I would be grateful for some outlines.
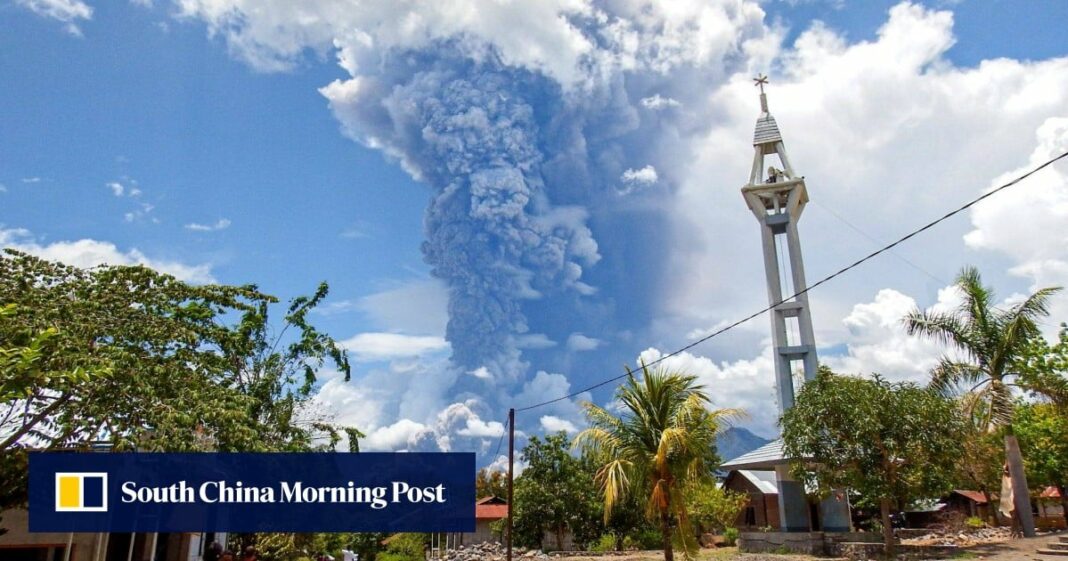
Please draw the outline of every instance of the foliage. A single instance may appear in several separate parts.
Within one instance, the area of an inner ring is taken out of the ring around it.
[[[501,471],[482,468],[477,472],[476,479],[476,498],[484,498],[490,496],[494,496],[507,499],[507,475]]]
[[[1017,410],[1015,427],[1022,449],[1025,453],[1027,471],[1032,485],[1040,489],[1046,486],[1055,486],[1060,492],[1063,515],[1068,523],[1068,413],[1063,409],[1047,403],[1020,404]]]
[[[1021,354],[1014,361],[1013,366],[1018,373],[1021,386],[1032,393],[1050,400],[1062,410],[1068,410],[1068,325],[1062,323],[1055,343],[1051,345],[1041,336],[1031,338]]]
[[[400,533],[390,537],[385,551],[378,554],[376,561],[425,561],[425,553],[427,540],[428,538],[426,534],[416,533]]]
[[[1041,337],[1036,321],[1048,314],[1048,300],[1059,288],[1040,289],[1019,303],[1005,310],[994,307],[995,294],[983,284],[977,269],[967,267],[957,276],[956,285],[964,298],[958,308],[950,312],[912,311],[904,320],[907,331],[911,334],[929,337],[954,348],[964,358],[959,360],[945,355],[932,372],[932,387],[945,392],[963,389],[980,397],[974,403],[985,406],[989,425],[1011,425],[1013,408],[1011,380],[1017,373],[1011,368],[1017,365],[1028,347]]]
[[[871,379],[836,375],[822,366],[815,379],[805,384],[799,392],[794,406],[782,416],[782,433],[787,457],[811,460],[795,466],[795,475],[825,497],[835,489],[850,488],[881,504],[883,525],[890,528],[889,508],[894,502],[941,495],[951,489],[953,470],[962,450],[959,441],[961,421],[954,404],[930,390],[908,383],[892,384],[876,375]],[[892,548],[892,534],[888,531],[883,534],[888,548]]]
[[[561,541],[565,532],[570,531],[576,544],[584,544],[596,540],[604,530],[601,521],[603,514],[594,480],[596,468],[590,459],[583,457],[577,458],[570,453],[571,442],[565,432],[545,436],[544,440],[535,436],[530,438],[520,457],[527,465],[521,476],[516,479],[514,486],[515,498],[514,527],[517,543],[532,547],[542,545],[542,537],[547,531]],[[560,547],[560,543],[552,542],[544,545]]]
[[[650,523],[645,516],[642,500],[636,493],[630,493],[622,499],[622,503],[617,505],[606,517],[605,530],[616,537],[616,550],[626,549],[625,542],[628,536],[633,538],[644,532],[650,532],[659,539],[659,532],[654,528],[650,528]],[[651,547],[656,548],[659,544],[654,543]]]
[[[723,536],[727,546],[735,546],[739,537],[740,533],[738,529],[734,527],[726,527],[723,532]]]
[[[229,535],[230,550],[242,551],[249,546],[254,546],[263,561],[294,561],[309,557],[314,558],[321,554],[326,553],[338,559],[342,559],[342,550],[349,550],[360,554],[360,559],[364,561],[374,561],[378,552],[382,550],[381,541],[388,535],[381,533],[233,533]]]
[[[588,551],[599,552],[604,552],[615,551],[617,543],[616,536],[612,534],[603,534],[594,542],[590,546]]]
[[[1022,448],[1026,453],[1026,463],[1029,479],[1035,487],[1041,488],[1050,485],[1065,485],[1068,481],[1068,417],[1051,405],[1043,403],[1022,403],[1017,407],[1015,429]]]
[[[291,451],[334,448],[346,433],[354,450],[361,434],[351,427],[336,427],[306,409],[317,369],[331,363],[348,378],[350,368],[344,352],[333,339],[307,322],[307,315],[327,294],[327,285],[320,285],[313,296],[294,299],[287,308],[278,333],[272,334],[268,313],[277,300],[251,286],[191,285],[143,266],[107,266],[86,270],[50,262],[11,250],[0,252],[0,342],[2,371],[0,413],[0,452],[5,466],[30,447],[38,449],[79,448],[102,442],[117,450],[168,451]],[[22,485],[23,473],[4,471],[3,487]],[[326,434],[327,444],[316,444],[317,437]]]
[[[659,548],[663,546],[663,536],[658,529],[647,527],[639,530],[625,537],[623,543],[623,549],[628,550],[650,550]]]
[[[965,519],[964,524],[967,527],[971,529],[979,529],[985,527],[986,523],[980,518],[975,516],[972,516]]]
[[[962,456],[956,464],[956,472],[954,476],[957,488],[974,489],[983,494],[991,505],[995,504],[992,496],[1000,491],[1004,465],[1004,448],[1000,441],[1004,436],[987,424],[987,416],[981,407],[968,402],[975,399],[975,395],[965,395],[956,401],[963,421],[961,433],[958,437],[962,447]],[[992,522],[997,523],[997,509],[991,508]]]
[[[1015,514],[1019,519],[1025,536],[1034,536],[1035,530],[1028,499],[1026,476],[1013,428],[1013,401],[1012,387],[1019,377],[1019,364],[1026,363],[1036,339],[1042,339],[1037,321],[1048,315],[1048,299],[1060,289],[1056,287],[1040,289],[1006,310],[995,307],[996,298],[992,290],[983,285],[978,270],[968,267],[957,276],[956,286],[962,297],[961,303],[955,310],[944,312],[914,310],[903,319],[908,333],[929,337],[952,347],[960,357],[944,356],[932,372],[931,387],[948,394],[962,392],[971,396],[966,399],[985,414],[984,427],[1003,427],[1007,462],[1014,489]]]
[[[721,488],[715,481],[706,481],[692,486],[686,496],[687,508],[692,521],[702,528],[709,527],[717,532],[735,525],[740,514],[750,500],[747,494]]]
[[[605,512],[608,516],[629,494],[643,497],[647,519],[659,522],[666,561],[673,560],[673,540],[681,546],[687,558],[692,557],[697,549],[686,506],[685,491],[694,485],[710,479],[712,469],[719,463],[714,446],[724,420],[738,413],[733,410],[708,410],[709,399],[702,386],[698,385],[694,376],[657,369],[652,371],[643,365],[640,380],[629,369],[627,382],[617,390],[616,397],[624,413],[619,417],[589,402],[584,405],[591,426],[576,437],[576,446],[595,457],[601,466],[596,475],[603,494]]]

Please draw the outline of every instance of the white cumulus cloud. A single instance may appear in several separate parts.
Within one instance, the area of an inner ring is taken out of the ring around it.
[[[577,427],[570,421],[550,415],[546,415],[539,419],[541,427],[547,432],[552,433],[563,431],[570,434],[575,433],[578,431]]]
[[[353,354],[358,361],[365,361],[386,360],[403,357],[412,357],[445,350],[449,347],[443,337],[433,336],[414,336],[395,333],[375,332],[357,334],[340,342],[341,346]]]
[[[211,224],[190,223],[183,226],[188,230],[200,232],[210,232],[222,230],[228,228],[231,224],[231,220],[224,218],[222,218]]]
[[[65,28],[70,33],[77,36],[81,36],[81,31],[77,24],[78,20],[91,20],[93,12],[93,8],[80,0],[15,0],[16,4],[32,11],[38,15],[57,20],[66,24]]]
[[[586,336],[581,333],[572,333],[567,340],[567,348],[574,352],[578,352],[591,351],[597,349],[603,342],[598,339]]]
[[[0,246],[11,248],[49,260],[61,262],[78,267],[87,268],[102,265],[142,265],[172,275],[181,280],[194,283],[215,283],[210,264],[191,265],[169,260],[150,258],[136,248],[124,252],[111,242],[87,239],[41,243],[28,231],[23,229],[0,229]]]

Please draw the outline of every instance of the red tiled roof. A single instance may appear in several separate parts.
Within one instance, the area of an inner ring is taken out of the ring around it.
[[[953,491],[955,493],[963,496],[969,499],[978,504],[987,504],[987,499],[981,492],[969,490],[960,490],[958,489]]]
[[[476,519],[483,520],[487,519],[494,520],[508,517],[508,504],[477,504],[475,510],[475,515]]]
[[[1045,488],[1040,495],[1041,498],[1060,498],[1060,493],[1058,488],[1054,486],[1050,486]]]

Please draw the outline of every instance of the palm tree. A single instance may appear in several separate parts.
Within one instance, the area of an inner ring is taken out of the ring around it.
[[[1037,321],[1048,314],[1048,300],[1060,287],[1040,289],[1019,303],[1006,309],[995,308],[995,296],[990,288],[984,286],[976,268],[967,267],[957,276],[956,285],[963,297],[961,304],[952,312],[933,312],[914,310],[903,319],[908,333],[929,337],[953,347],[959,353],[957,357],[943,356],[932,372],[931,386],[948,394],[962,390],[972,395],[969,401],[980,406],[986,415],[985,425],[990,429],[1001,427],[1004,431],[1005,452],[1012,484],[1015,512],[1025,536],[1034,536],[1035,530],[1022,457],[1012,424],[1015,365],[1032,339],[1041,337]]]
[[[616,396],[624,412],[619,417],[591,403],[583,404],[591,427],[576,436],[575,446],[594,456],[601,465],[595,477],[604,495],[606,520],[627,497],[644,498],[646,518],[659,524],[663,539],[665,561],[673,561],[672,538],[683,546],[684,555],[689,559],[696,551],[697,545],[688,520],[683,493],[690,485],[708,480],[718,459],[715,452],[715,441],[725,421],[740,413],[730,409],[708,410],[709,400],[702,386],[697,384],[694,376],[657,369],[651,371],[643,363],[640,380],[628,369],[628,381],[617,390]]]

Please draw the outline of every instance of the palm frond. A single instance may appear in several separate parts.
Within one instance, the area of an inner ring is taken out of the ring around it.
[[[980,367],[974,364],[964,362],[954,361],[946,357],[942,357],[937,365],[931,372],[932,377],[929,386],[936,391],[944,395],[949,396],[962,392],[961,386],[978,384],[986,379],[987,373]]]

